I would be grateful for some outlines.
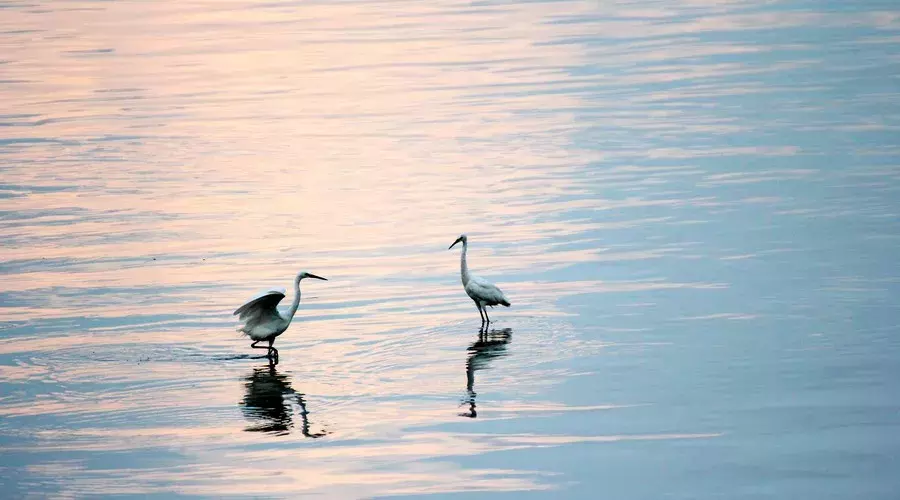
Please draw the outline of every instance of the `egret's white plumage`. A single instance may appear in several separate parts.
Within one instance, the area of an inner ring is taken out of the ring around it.
[[[486,307],[500,305],[507,307],[511,305],[507,298],[497,286],[480,277],[470,273],[467,264],[467,235],[463,234],[448,248],[452,249],[457,243],[462,242],[461,263],[461,277],[463,286],[466,293],[475,303],[482,317],[482,322],[490,322],[490,318],[488,317]]]
[[[278,351],[272,346],[276,337],[282,334],[289,326],[299,306],[301,296],[300,287],[300,281],[305,278],[326,279],[304,271],[299,273],[294,280],[295,297],[287,313],[283,315],[279,312],[277,306],[285,296],[285,290],[270,290],[259,294],[236,310],[233,315],[238,315],[242,325],[239,330],[248,336],[254,341],[250,346],[254,348],[265,348],[277,358]],[[255,345],[261,341],[268,341],[268,347]]]

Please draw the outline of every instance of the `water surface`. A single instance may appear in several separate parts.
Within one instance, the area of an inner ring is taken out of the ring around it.
[[[655,2],[259,2],[238,0],[210,2],[7,2],[0,4],[0,450],[0,488],[10,496],[364,497],[414,495],[608,498],[894,498],[900,443],[900,407],[893,388],[900,376],[897,246],[900,242],[900,12],[892,2],[837,3],[670,0]],[[237,334],[231,312],[260,289],[287,287],[300,269],[330,278],[304,284],[298,319],[278,341],[280,364],[272,367]],[[463,231],[470,235],[470,266],[503,287],[514,307],[495,311],[487,332],[459,283],[458,251],[446,248]]]

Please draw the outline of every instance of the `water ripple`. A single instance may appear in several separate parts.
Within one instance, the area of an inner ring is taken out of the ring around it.
[[[189,495],[361,497],[436,493],[527,492],[590,498],[601,487],[613,496],[712,498],[726,488],[735,496],[826,496],[892,498],[897,485],[887,461],[900,447],[890,381],[897,379],[896,300],[900,282],[896,254],[900,151],[892,134],[900,127],[896,81],[900,16],[893,4],[668,0],[660,2],[341,2],[249,1],[140,4],[89,0],[73,3],[6,2],[0,6],[0,101],[15,104],[0,115],[0,398],[1,488],[10,496]],[[304,286],[298,318],[278,341],[280,363],[272,367],[236,331],[232,310],[262,287],[286,288],[301,268],[331,279]],[[470,235],[469,265],[509,294],[514,307],[492,312],[493,328],[481,333],[477,312],[460,289],[458,251],[446,248],[463,231]]]

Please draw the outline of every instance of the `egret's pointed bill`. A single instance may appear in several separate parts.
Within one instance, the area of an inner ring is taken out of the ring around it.
[[[307,273],[307,277],[316,279],[323,280],[327,281],[327,279],[310,273]]]
[[[455,245],[461,241],[462,241],[462,237],[458,238],[457,239],[448,249],[452,249]]]

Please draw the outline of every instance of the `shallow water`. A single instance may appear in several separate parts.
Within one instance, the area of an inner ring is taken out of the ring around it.
[[[371,497],[415,494],[638,498],[895,498],[900,447],[900,357],[897,248],[900,241],[900,11],[893,2],[636,2],[236,2],[3,2],[0,8],[0,486],[7,496],[155,496]],[[330,279],[304,283],[298,319],[277,342],[281,362],[273,368],[236,333],[231,311],[263,287],[287,287],[301,268]],[[458,250],[446,249],[461,232],[469,233],[471,269],[501,285],[514,307],[494,309],[488,333],[459,285]]]

